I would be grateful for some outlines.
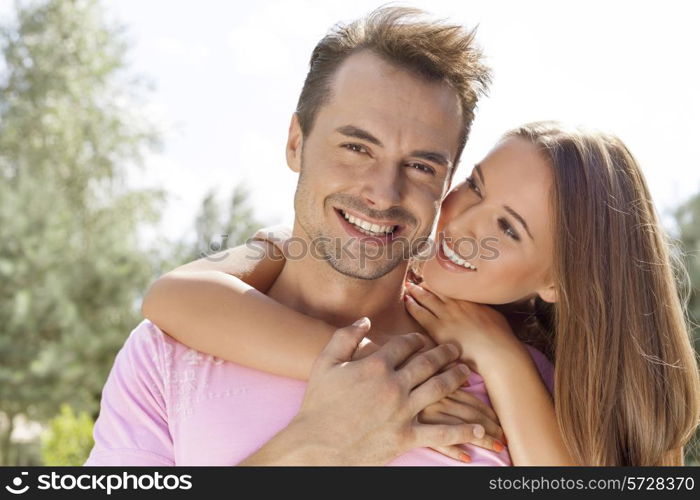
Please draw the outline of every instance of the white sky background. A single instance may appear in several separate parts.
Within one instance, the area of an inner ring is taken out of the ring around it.
[[[134,186],[160,186],[173,194],[163,216],[162,230],[168,238],[188,237],[203,194],[214,186],[223,200],[237,182],[247,182],[256,212],[266,222],[292,224],[295,175],[287,169],[284,157],[286,133],[314,45],[337,20],[352,20],[378,6],[381,2],[364,0],[226,1],[120,0],[106,3],[126,26],[132,42],[131,67],[153,80],[152,112],[167,129],[164,151],[150,158],[145,169],[131,178]],[[686,197],[700,190],[700,165],[697,148],[700,136],[700,73],[698,69],[699,34],[692,2],[462,1],[429,1],[402,2],[469,26],[479,25],[478,39],[495,74],[490,95],[482,101],[456,180],[466,175],[506,129],[531,120],[554,119],[603,129],[620,135],[640,161],[659,209],[663,214]]]

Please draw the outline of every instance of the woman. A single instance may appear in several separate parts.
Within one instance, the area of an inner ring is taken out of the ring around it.
[[[444,199],[438,225],[437,251],[419,268],[424,287],[408,286],[407,309],[437,342],[458,342],[465,362],[484,379],[493,406],[507,437],[513,464],[650,465],[682,465],[684,447],[697,427],[700,410],[700,379],[671,263],[671,255],[638,165],[620,139],[599,133],[566,130],[553,122],[532,123],[508,133],[464,181]],[[285,308],[261,294],[248,295],[237,280],[227,275],[228,297],[241,307],[228,307],[205,319],[197,314],[196,300],[209,300],[223,288],[213,275],[194,273],[215,267],[204,259],[168,274],[155,283],[144,302],[144,315],[180,341],[232,361],[285,375],[304,377],[334,328]],[[524,340],[540,345],[555,361],[553,407],[550,403],[530,357],[512,330]],[[252,273],[242,265],[237,276],[263,292],[273,282],[283,263],[270,257],[259,262]],[[244,336],[245,327],[227,330],[224,326],[272,313],[285,315],[284,327],[264,329],[254,339]],[[258,349],[245,349],[253,342],[265,345],[265,351],[279,353],[276,358],[259,359]],[[468,256],[463,242],[478,242],[478,251]],[[301,334],[292,342],[283,334],[291,328]],[[510,321],[493,308],[477,303],[500,307]],[[531,436],[534,423],[540,426],[536,436]]]

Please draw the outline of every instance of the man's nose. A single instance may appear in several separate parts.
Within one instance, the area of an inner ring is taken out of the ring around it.
[[[365,184],[361,194],[367,204],[376,210],[386,210],[400,203],[402,196],[402,180],[399,167],[386,165],[376,169],[373,169],[366,174]]]

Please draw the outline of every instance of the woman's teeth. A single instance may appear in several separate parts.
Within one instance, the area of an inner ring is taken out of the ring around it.
[[[467,261],[463,259],[452,250],[443,239],[442,246],[443,252],[448,259],[452,262],[458,265],[472,270],[478,269],[473,265]]]
[[[357,230],[370,236],[384,236],[388,233],[392,233],[398,226],[394,225],[390,226],[379,225],[371,223],[348,214],[341,210],[341,213],[347,221],[354,225]]]

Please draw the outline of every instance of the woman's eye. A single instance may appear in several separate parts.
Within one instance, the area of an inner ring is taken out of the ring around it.
[[[359,144],[349,143],[351,144],[344,144],[341,146],[351,151],[358,153],[367,153],[367,151],[365,147]]]
[[[482,196],[480,189],[476,184],[471,176],[466,178],[466,182],[470,189],[475,192],[478,196]]]
[[[417,170],[422,171],[431,175],[435,173],[435,171],[432,167],[419,163],[409,163],[408,166]]]
[[[520,238],[518,234],[506,220],[501,217],[498,221],[499,226],[503,233],[509,237],[517,241],[520,241]]]

